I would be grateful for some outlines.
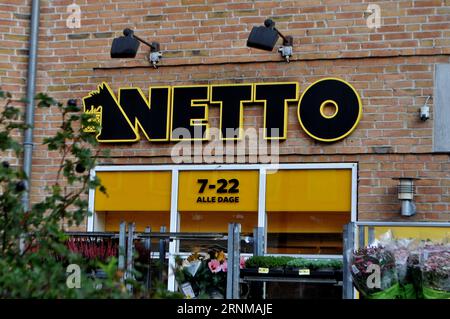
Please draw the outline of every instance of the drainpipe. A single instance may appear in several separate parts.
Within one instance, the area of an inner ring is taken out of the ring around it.
[[[32,163],[33,141],[34,109],[34,102],[36,78],[36,69],[38,50],[39,21],[40,1],[38,0],[32,0],[30,28],[29,51],[27,86],[27,96],[26,115],[25,122],[28,127],[25,132],[24,141],[23,143],[24,151],[23,170],[27,177],[27,180],[25,181],[26,189],[22,198],[22,204],[25,210],[28,210],[30,206],[30,196],[31,174]]]

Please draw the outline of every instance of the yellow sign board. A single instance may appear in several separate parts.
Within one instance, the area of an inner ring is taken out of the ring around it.
[[[325,170],[311,169],[306,170],[283,170],[267,175],[266,200],[266,211],[271,212],[351,212],[351,169],[329,169]]]
[[[258,171],[235,171],[222,170],[218,171],[183,171],[179,173],[178,210],[181,211],[239,211],[244,212],[257,211],[258,207],[258,175]]]
[[[151,172],[137,171],[132,172],[98,172],[97,175],[101,181],[102,185],[105,186],[107,194],[105,195],[97,189],[95,195],[95,211],[153,211],[161,212],[166,211],[170,211],[171,189],[171,171],[155,171]]]

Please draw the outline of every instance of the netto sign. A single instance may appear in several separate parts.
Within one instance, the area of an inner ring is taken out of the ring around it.
[[[294,82],[241,84],[225,84],[181,86],[155,86],[150,88],[148,100],[140,87],[119,88],[117,98],[107,83],[100,84],[97,90],[83,98],[84,112],[96,114],[96,120],[102,125],[97,137],[98,142],[134,142],[139,140],[141,131],[150,142],[190,140],[209,140],[208,108],[213,107],[220,107],[220,124],[221,138],[225,140],[238,140],[242,137],[243,109],[252,104],[264,107],[264,138],[282,140],[287,138],[288,102],[298,102],[298,119],[301,126],[308,135],[317,140],[324,142],[332,142],[345,138],[356,128],[362,113],[361,99],[356,91],[349,83],[337,78],[325,78],[311,84],[299,98],[299,84]],[[326,114],[323,109],[330,105],[335,108],[333,114]],[[86,127],[86,132],[93,128]]]

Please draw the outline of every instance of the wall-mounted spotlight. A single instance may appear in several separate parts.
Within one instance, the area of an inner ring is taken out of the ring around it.
[[[422,107],[420,109],[420,119],[423,121],[425,121],[429,119],[430,117],[430,109],[428,105],[427,104],[431,96],[428,96],[427,100],[426,101]]]
[[[416,214],[416,208],[415,204],[413,200],[415,191],[414,190],[414,180],[419,178],[405,177],[401,177],[399,178],[392,178],[399,181],[398,188],[398,199],[402,201],[401,210],[401,215],[406,217],[412,216]]]
[[[264,26],[253,27],[247,41],[247,46],[268,51],[272,51],[280,35],[283,40],[283,44],[278,50],[283,58],[288,62],[289,62],[291,56],[293,51],[292,47],[293,45],[293,36],[286,36],[282,35],[280,31],[275,28],[275,23],[272,19],[268,19],[264,21]]]
[[[160,51],[160,44],[157,42],[153,42],[149,43],[141,38],[135,35],[133,30],[127,28],[122,31],[124,35],[114,39],[111,48],[111,58],[135,58],[137,52],[139,47],[139,41],[150,47],[150,53],[148,57],[150,63],[156,68],[159,61],[163,54]]]

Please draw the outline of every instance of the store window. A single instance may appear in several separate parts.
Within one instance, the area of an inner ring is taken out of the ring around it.
[[[281,170],[267,173],[266,195],[267,227],[267,252],[279,254],[311,254],[342,255],[342,234],[343,228],[351,219],[351,197],[352,173],[350,169],[307,169],[303,170]]]
[[[200,171],[180,171],[179,176],[178,201],[178,208],[180,219],[180,232],[218,233],[227,234],[229,223],[240,223],[243,236],[251,235],[258,222],[258,195],[259,171],[215,170],[202,170]],[[196,242],[182,241],[180,251],[192,251],[205,249],[210,246],[226,251],[226,242]],[[252,252],[252,247],[243,243],[242,252]]]
[[[171,177],[171,171],[120,171],[116,172],[96,172],[106,190],[107,194],[104,194],[97,189],[95,193],[95,207],[96,217],[94,221],[94,229],[97,231],[118,231],[120,222],[124,221],[128,223],[134,222],[136,226],[136,231],[143,231],[147,227],[151,227],[152,231],[159,231],[161,226],[165,226],[168,231],[170,224]]]
[[[343,226],[350,222],[357,212],[351,210],[355,207],[356,194],[351,191],[355,189],[355,164],[283,164],[275,172],[256,165],[221,165],[208,167],[203,165],[137,167],[134,171],[119,166],[98,168],[96,173],[108,191],[104,195],[97,189],[91,193],[90,207],[95,213],[88,219],[88,231],[118,231],[120,222],[135,223],[137,232],[142,232],[148,226],[154,232],[165,226],[167,231],[187,233],[216,233],[227,234],[229,223],[239,223],[241,227],[241,253],[253,254],[253,243],[250,239],[256,226],[265,225],[267,246],[266,254],[308,255],[329,258],[323,255],[342,255]],[[294,283],[272,283],[266,285],[266,297],[308,298],[313,294],[333,298],[342,294],[342,286],[331,287],[313,283],[299,285]],[[173,255],[187,255],[196,251],[227,250],[227,240],[185,239],[177,241],[166,241],[166,251]],[[158,252],[160,239],[152,240],[151,251]],[[167,275],[169,287],[174,288],[174,278],[166,271],[163,276]]]

